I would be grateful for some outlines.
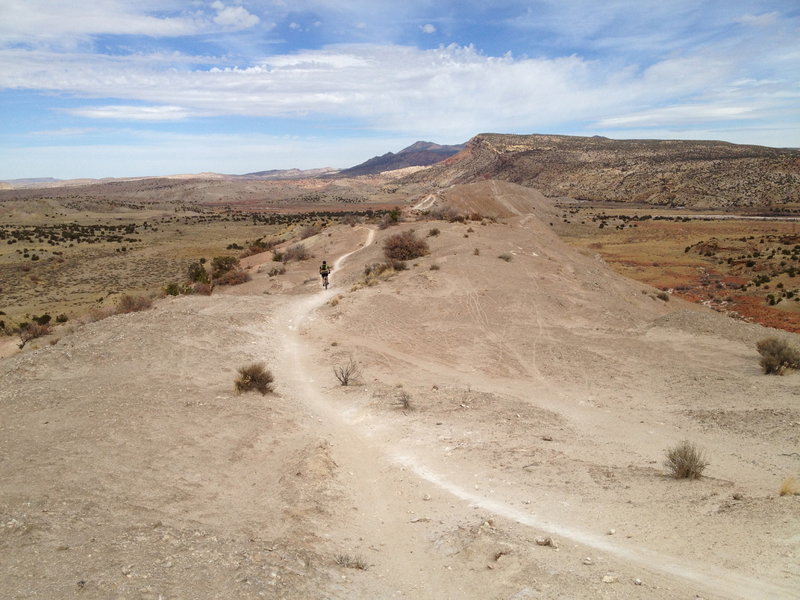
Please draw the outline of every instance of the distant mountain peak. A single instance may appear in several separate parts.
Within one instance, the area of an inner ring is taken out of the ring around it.
[[[464,148],[464,144],[454,145],[441,145],[426,141],[418,141],[397,153],[389,152],[383,155],[374,157],[356,166],[340,171],[337,176],[349,177],[363,175],[373,175],[383,172],[418,166],[428,166],[442,161],[458,153]]]

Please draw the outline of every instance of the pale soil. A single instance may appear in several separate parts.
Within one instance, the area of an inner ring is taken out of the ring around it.
[[[430,599],[707,598],[800,598],[800,496],[777,496],[782,480],[800,471],[799,375],[768,377],[760,373],[754,342],[772,332],[679,302],[653,299],[653,290],[619,278],[594,256],[567,248],[536,216],[520,215],[492,224],[414,223],[420,235],[437,226],[430,254],[381,284],[350,291],[367,263],[381,261],[381,241],[399,228],[377,231],[338,226],[306,241],[316,258],[269,279],[269,253],[247,259],[254,281],[209,297],[173,297],[142,313],[116,316],[78,329],[55,344],[0,360],[0,595],[4,598],[409,598]],[[710,465],[700,481],[676,481],[663,475],[664,450],[685,438],[705,448]],[[275,394],[233,394],[236,368],[261,359],[276,376]],[[357,385],[340,386],[331,369],[353,357],[363,371]],[[317,261],[339,257],[327,293],[319,288]],[[366,571],[336,565],[337,554],[363,559]],[[410,395],[411,409],[403,410],[396,402],[402,390]],[[549,535],[558,548],[535,543]]]

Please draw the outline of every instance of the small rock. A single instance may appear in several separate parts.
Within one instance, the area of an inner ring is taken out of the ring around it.
[[[608,574],[603,577],[602,582],[605,583],[615,583],[619,581],[619,579],[618,575],[612,574]]]
[[[633,580],[634,585],[640,586],[644,584],[643,583],[641,579],[637,578]]]
[[[558,543],[550,537],[546,536],[547,537],[539,537],[535,538],[535,544],[542,546],[547,546],[558,549]]]
[[[589,557],[587,557],[583,559],[582,564],[587,565],[591,565],[593,564],[593,560]]]
[[[606,535],[614,535],[616,533],[615,529],[609,529],[606,533]]]
[[[735,493],[731,496],[735,500],[742,500],[743,498],[743,494],[741,493]]]
[[[541,439],[544,441],[553,441],[553,440],[552,436],[546,435],[544,437],[543,435]]]
[[[429,501],[431,500],[431,496],[428,494],[423,494],[425,495],[421,498],[425,501]]]

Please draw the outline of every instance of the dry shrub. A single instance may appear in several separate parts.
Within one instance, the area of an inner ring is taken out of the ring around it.
[[[273,391],[272,386],[274,379],[272,374],[265,366],[264,362],[260,362],[241,367],[238,370],[239,375],[234,383],[236,393],[241,393],[255,390],[264,395]]]
[[[219,278],[215,279],[215,283],[219,285],[229,285],[227,286],[239,285],[251,280],[251,276],[246,272],[240,269],[234,269],[222,274]]]
[[[431,228],[428,233],[428,237],[434,237],[439,235],[440,234],[440,230],[437,228]]]
[[[357,363],[351,358],[348,363],[342,366],[334,366],[333,370],[336,377],[342,386],[346,386],[359,375],[359,368]]]
[[[283,265],[279,267],[272,267],[268,273],[269,276],[272,277],[286,273],[286,269]]]
[[[351,568],[361,570],[367,570],[368,565],[365,559],[359,555],[353,556],[344,553],[340,554],[336,554],[334,558],[337,565],[347,568]]]
[[[786,369],[796,369],[800,368],[800,352],[796,349],[792,347],[786,342],[777,338],[772,337],[763,339],[757,342],[756,348],[761,356],[760,364],[763,369],[765,374],[771,374],[782,375]]]
[[[442,205],[434,207],[430,212],[431,217],[438,220],[443,220],[451,222],[460,221],[464,222],[464,216],[459,213],[457,209],[450,205]]]
[[[411,397],[409,393],[405,390],[401,390],[397,395],[395,404],[399,407],[404,410],[412,410],[413,408],[411,401]]]
[[[300,230],[299,235],[300,239],[305,239],[313,236],[318,234],[322,232],[322,226],[318,224],[310,224],[305,226]]]
[[[30,323],[21,329],[19,333],[20,342],[19,342],[18,346],[21,350],[29,341],[49,334],[51,331],[49,324]]]
[[[298,243],[290,246],[284,251],[281,258],[282,262],[286,263],[293,260],[296,261],[301,261],[306,260],[311,257],[304,244]]]
[[[664,465],[671,476],[677,479],[700,479],[704,470],[709,464],[705,459],[704,452],[691,442],[684,440],[666,451],[666,458]]]
[[[192,285],[193,293],[200,295],[207,295],[205,296],[211,295],[214,287],[211,283],[196,283]]]
[[[794,477],[787,477],[782,483],[779,489],[779,496],[796,495],[800,495],[800,482]]]
[[[384,253],[387,258],[391,260],[404,261],[420,257],[429,254],[429,249],[427,243],[422,239],[417,237],[413,230],[407,230],[400,233],[392,235],[385,240],[384,245]]]
[[[152,299],[146,296],[126,294],[119,299],[116,309],[116,313],[120,314],[124,314],[146,310],[152,307]]]

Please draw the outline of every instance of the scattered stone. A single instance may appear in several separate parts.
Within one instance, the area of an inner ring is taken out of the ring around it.
[[[634,585],[640,586],[643,585],[642,579],[636,578],[633,580]]]
[[[589,557],[587,557],[583,559],[582,564],[587,565],[591,565],[593,564],[593,560]]]
[[[418,517],[411,519],[410,523],[430,522],[431,520],[430,518],[424,517]]]
[[[548,435],[545,435],[544,437],[543,435],[541,439],[544,441],[553,441],[553,440],[552,436]]]
[[[606,533],[606,535],[614,535],[616,533],[615,529],[609,529]]]
[[[546,537],[539,537],[535,538],[535,543],[538,545],[551,547],[557,549],[558,547],[557,542],[547,535]]]
[[[615,574],[608,574],[603,577],[602,582],[605,583],[617,583],[619,580],[619,576]]]
[[[424,494],[422,499],[425,501],[429,501],[431,500],[431,496],[428,494]]]
[[[742,493],[737,493],[739,492],[732,494],[732,498],[735,500],[742,500],[744,496],[743,495]]]

